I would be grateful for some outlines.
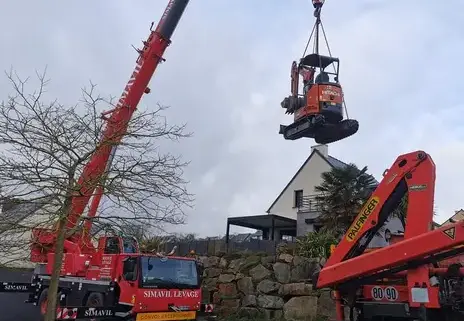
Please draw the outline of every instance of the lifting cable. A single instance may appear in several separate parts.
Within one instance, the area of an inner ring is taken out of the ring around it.
[[[322,22],[320,18],[321,7],[315,9],[314,14],[316,21],[314,25],[310,34],[303,53],[302,59],[306,56],[307,50],[314,34],[315,34],[313,45],[313,53],[320,55],[319,54],[319,26],[321,27],[322,33],[324,37],[325,42],[328,51],[329,57],[333,58],[331,52],[330,47],[326,33]],[[343,99],[343,104],[347,120],[349,118],[348,112],[344,96]],[[321,58],[319,58],[319,65],[322,66]],[[334,69],[334,73],[336,73],[336,67],[332,64]]]
[[[316,24],[314,24],[314,25],[311,32],[308,40],[306,44],[305,49],[303,53],[302,58],[304,58],[306,54],[308,48],[313,35],[316,28]],[[314,47],[313,45],[313,49],[314,51]]]

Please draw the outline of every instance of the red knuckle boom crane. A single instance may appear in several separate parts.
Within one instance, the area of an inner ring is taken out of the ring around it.
[[[318,288],[330,287],[335,290],[334,295],[337,302],[337,320],[345,320],[342,306],[342,302],[351,309],[350,318],[354,320],[354,311],[358,312],[357,321],[372,321],[376,320],[395,321],[409,320],[432,321],[444,320],[451,321],[464,320],[464,275],[463,260],[459,255],[464,252],[464,221],[433,229],[435,176],[435,165],[431,157],[423,151],[417,151],[399,156],[390,168],[384,172],[383,178],[339,243],[320,272],[315,275],[314,282]],[[407,213],[403,218],[404,235],[401,240],[381,248],[367,249],[368,244],[384,225],[398,205],[406,193],[408,198]]]

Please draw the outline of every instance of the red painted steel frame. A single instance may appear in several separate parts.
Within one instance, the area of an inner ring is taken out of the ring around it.
[[[408,187],[414,185],[427,184],[427,189],[413,193],[409,193],[408,222],[415,222],[409,225],[420,224],[420,227],[411,227],[411,232],[404,232],[411,234],[416,234],[420,231],[424,232],[432,220],[435,177],[435,166],[430,156],[422,151],[411,152],[398,157],[387,172],[367,203],[371,200],[377,198],[379,202],[365,220],[362,226],[356,225],[359,218],[366,217],[364,213],[365,208],[363,208],[334,251],[330,256],[324,268],[320,273],[319,277],[322,282],[337,283],[338,278],[330,279],[326,279],[324,269],[344,261],[350,251],[356,246],[358,242],[365,233],[376,226],[379,219],[379,215],[383,205],[395,189],[399,182],[411,173],[413,178],[407,180]],[[357,233],[353,238],[353,233],[349,233],[354,229],[358,229]],[[401,167],[405,160],[407,162]]]
[[[329,258],[319,275],[316,287],[332,286],[338,284],[345,273],[343,271],[338,273],[327,269],[332,266],[348,259],[351,251],[358,246],[359,241],[363,235],[371,229],[376,227],[382,207],[386,201],[394,191],[399,183],[408,175],[417,169],[419,165],[429,171],[428,175],[423,175],[429,184],[428,192],[432,194],[429,202],[424,203],[425,210],[429,209],[433,209],[433,199],[435,176],[435,166],[429,155],[422,151],[418,151],[402,155],[397,158],[389,170],[385,171],[381,182],[371,197],[356,218],[343,238]],[[340,299],[336,303],[338,320],[344,320],[344,314]],[[336,297],[341,295],[335,290]],[[412,206],[407,209],[412,211]],[[413,182],[409,182],[409,186]],[[426,162],[424,167],[424,160]]]
[[[411,238],[387,247],[351,259],[322,269],[318,281],[317,287],[326,287],[331,286],[363,276],[368,276],[399,265],[418,259],[422,259],[434,254],[449,250],[457,246],[464,244],[464,222],[459,222]],[[450,237],[446,232],[453,229],[454,238]]]
[[[422,151],[419,151],[399,156],[390,169],[386,172],[382,181],[374,192],[367,204],[374,198],[378,201],[377,205],[370,208],[370,213],[364,207],[355,222],[364,215],[365,220],[360,224],[351,227],[333,253],[319,275],[317,287],[335,287],[339,284],[360,278],[374,275],[387,270],[404,265],[412,261],[420,261],[434,255],[445,252],[464,244],[464,221],[432,230],[433,207],[435,176],[435,165],[429,155]],[[349,252],[357,245],[357,241],[369,230],[375,227],[379,219],[379,214],[383,205],[392,193],[401,179],[405,179],[408,189],[408,198],[407,221],[404,240],[386,247],[351,258],[347,257]],[[426,288],[429,295],[429,302],[424,304],[427,308],[436,308],[440,307],[438,300],[438,289],[430,285],[429,277],[430,271],[429,265],[425,264],[406,271],[408,290],[417,287]],[[417,307],[421,304],[412,300],[411,291],[408,291],[408,299],[410,307]],[[349,232],[353,227],[359,228],[357,233]]]

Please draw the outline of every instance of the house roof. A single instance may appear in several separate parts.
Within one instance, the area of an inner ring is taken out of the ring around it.
[[[451,224],[455,222],[464,220],[464,210],[462,209],[458,210],[456,210],[454,215],[452,216],[440,225],[443,226],[449,224]]]
[[[296,228],[296,220],[294,219],[273,214],[266,214],[262,215],[258,215],[237,217],[228,217],[227,222],[228,225],[232,225],[244,227],[253,229],[260,230],[264,228],[272,228],[273,225],[276,228],[283,228],[287,229]]]
[[[13,226],[17,224],[25,219],[32,214],[36,212],[45,205],[45,202],[35,202],[24,200],[8,199],[4,198],[0,203],[3,208],[0,214],[1,225],[7,226]]]
[[[343,168],[349,165],[336,158],[331,156],[325,157],[320,151],[315,148],[298,170],[291,179],[281,192],[270,206],[266,212],[269,213],[271,209],[276,203],[280,198],[295,179],[315,154],[319,155],[322,159],[326,161],[332,168],[336,167],[337,168]]]
[[[340,168],[344,168],[349,165],[345,163],[336,158],[329,155],[326,159],[329,163],[330,164],[334,167]],[[325,157],[321,154],[321,156]]]

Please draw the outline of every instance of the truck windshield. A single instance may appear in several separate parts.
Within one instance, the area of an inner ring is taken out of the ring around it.
[[[141,277],[142,287],[171,288],[199,288],[199,280],[196,263],[192,260],[188,260],[172,258],[163,258],[143,256],[141,259],[142,279]]]

